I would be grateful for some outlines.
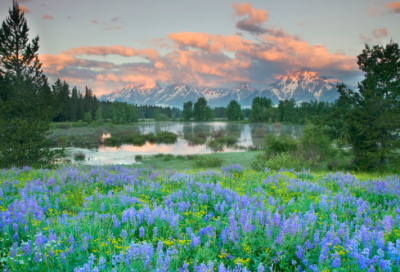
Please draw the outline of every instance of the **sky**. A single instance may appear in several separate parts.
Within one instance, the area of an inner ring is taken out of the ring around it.
[[[27,19],[31,39],[38,35],[40,39],[39,59],[43,64],[43,69],[51,84],[58,78],[81,90],[87,85],[97,96],[118,90],[130,83],[162,86],[179,83],[191,84],[200,87],[233,87],[243,81],[256,88],[266,87],[284,75],[307,67],[322,75],[335,77],[350,85],[355,85],[364,78],[357,65],[357,57],[367,45],[386,45],[391,39],[398,44],[400,40],[400,1],[366,0],[327,1],[321,0],[262,0],[242,2],[223,0],[167,0],[116,0],[110,1],[88,0],[17,0]],[[0,0],[0,20],[6,19],[12,0]]]

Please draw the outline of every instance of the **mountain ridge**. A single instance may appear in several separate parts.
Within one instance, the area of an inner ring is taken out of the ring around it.
[[[315,100],[332,102],[340,96],[335,86],[343,82],[336,78],[324,76],[320,77],[318,72],[312,71],[308,68],[298,71],[284,75],[276,82],[271,84],[267,87],[259,89],[250,87],[247,83],[243,82],[232,88],[217,88],[201,87],[185,84],[172,84],[162,88],[156,84],[136,84],[130,83],[118,92],[113,92],[107,95],[99,96],[100,100],[127,102],[132,104],[145,105],[153,105],[177,107],[182,108],[184,103],[188,101],[196,102],[199,97],[205,97],[211,107],[215,107],[226,106],[231,100],[235,100],[239,102],[243,108],[251,107],[253,97],[260,96],[271,98],[274,104],[278,104],[280,100],[289,99],[293,98],[297,102]]]

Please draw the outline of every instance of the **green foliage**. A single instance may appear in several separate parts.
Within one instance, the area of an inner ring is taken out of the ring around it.
[[[155,120],[158,121],[169,121],[170,119],[166,114],[162,114],[160,110],[161,109],[155,109],[154,113],[155,117]]]
[[[155,143],[157,140],[157,138],[155,134],[151,132],[151,133],[146,134],[145,136],[146,140],[150,142],[151,143]]]
[[[135,133],[135,134],[127,136],[125,139],[125,140],[126,143],[130,143],[137,146],[141,146],[145,144],[146,139],[144,135],[142,135],[139,133]]]
[[[96,111],[96,115],[95,117],[96,123],[100,124],[101,122],[102,124],[103,118],[102,120],[102,115],[101,108],[98,108]]]
[[[299,147],[301,150],[304,159],[307,160],[318,156],[320,160],[331,159],[335,158],[337,154],[337,149],[333,147],[332,142],[327,136],[328,130],[327,126],[321,127],[323,126],[317,126],[311,123],[308,123],[302,132],[302,135],[299,140]]]
[[[143,156],[141,155],[135,155],[135,161],[139,161],[143,160]]]
[[[165,131],[161,131],[156,134],[156,138],[158,142],[166,143],[168,144],[172,144],[176,142],[177,140],[177,135],[171,132]]]
[[[294,151],[298,150],[297,149],[297,142],[295,139],[289,138],[286,134],[282,134],[278,136],[274,134],[267,134],[264,142],[265,146],[265,151],[270,154],[277,154],[285,152]]]
[[[123,102],[113,102],[111,105],[110,113],[112,121],[117,124],[122,124],[131,123],[137,121],[137,116],[138,118],[136,107],[133,105],[128,104]]]
[[[74,153],[73,156],[76,162],[77,161],[84,161],[85,159],[85,154],[82,152],[76,152],[78,153]]]
[[[252,102],[252,106],[249,118],[250,118],[251,121],[256,122],[262,122],[260,121],[267,122],[271,117],[271,119],[275,119],[273,110],[272,106],[273,106],[272,100],[270,98],[262,97],[255,97]]]
[[[383,170],[391,165],[396,165],[399,159],[399,154],[397,151],[400,146],[400,107],[398,102],[400,98],[400,50],[398,44],[392,42],[385,47],[376,45],[371,48],[367,44],[363,52],[358,57],[358,62],[359,67],[365,74],[365,79],[358,84],[358,92],[349,89],[343,84],[337,86],[340,96],[337,102],[335,111],[328,117],[318,121],[331,127],[331,131],[330,136],[345,144],[347,143],[351,145],[354,158],[353,167],[357,169],[368,170]]]
[[[86,112],[88,113],[85,113],[85,118],[84,118],[86,123],[90,124],[92,121],[92,116],[90,112]]]
[[[239,103],[235,100],[231,100],[229,104],[227,106],[225,113],[226,116],[229,121],[236,121],[244,119],[241,113],[241,107]]]
[[[72,127],[83,127],[87,125],[81,120],[78,120],[77,122],[72,123]]]
[[[300,159],[300,158],[294,156],[289,154],[288,152],[281,152],[283,153],[279,153],[268,156],[267,154],[261,154],[257,155],[251,165],[254,170],[261,171],[265,169],[266,168],[273,170],[286,169],[294,169],[299,170],[299,167],[300,169],[302,165]]]
[[[203,97],[199,97],[196,103],[194,103],[194,105],[193,116],[196,121],[204,121],[206,118],[206,114],[207,102],[205,98]]]
[[[110,137],[105,139],[105,142],[107,146],[117,146],[117,147],[121,145],[121,144],[118,138],[116,137],[112,136]]]
[[[198,167],[219,167],[221,166],[223,161],[217,157],[210,157],[200,156],[196,155],[198,156],[194,156],[193,161],[194,161],[194,165]]]
[[[0,29],[0,141],[0,167],[7,167],[16,166],[21,167],[29,165],[35,167],[50,166],[63,155],[63,150],[56,150],[50,151],[49,147],[50,143],[48,139],[51,119],[58,113],[58,105],[54,95],[47,84],[47,79],[43,74],[38,57],[39,37],[34,38],[31,43],[28,43],[28,35],[29,29],[23,13],[17,3],[13,1],[13,7],[9,11],[9,16],[3,23]]]

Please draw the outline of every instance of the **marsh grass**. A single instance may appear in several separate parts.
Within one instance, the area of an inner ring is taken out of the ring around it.
[[[223,161],[223,160],[217,157],[196,156],[195,156],[193,159],[194,163],[195,166],[200,167],[219,167],[222,165]]]

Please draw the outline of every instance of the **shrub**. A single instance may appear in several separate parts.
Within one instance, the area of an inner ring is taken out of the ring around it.
[[[157,141],[160,142],[164,143],[169,144],[175,143],[177,140],[177,135],[171,132],[165,131],[163,131],[156,134]]]
[[[299,142],[302,153],[305,160],[311,159],[319,156],[321,161],[327,159],[331,159],[335,157],[338,151],[333,147],[332,143],[326,135],[327,128],[320,126],[316,126],[312,124],[307,124],[303,130],[302,135]]]
[[[287,152],[294,151],[297,149],[297,141],[294,139],[289,138],[286,134],[280,134],[280,136],[279,137],[274,134],[267,134],[264,142],[265,146],[265,151],[270,154],[278,154],[283,152]]]
[[[107,146],[119,146],[120,144],[118,138],[112,136],[110,137],[105,139],[105,142]]]
[[[199,131],[194,134],[194,138],[199,138],[205,140],[206,140],[207,136],[207,135],[205,131]]]
[[[77,122],[73,123],[72,124],[73,127],[82,127],[86,125],[82,120],[78,120]]]
[[[193,158],[195,166],[200,167],[219,167],[221,166],[223,161],[217,157],[203,156],[198,156],[198,155]]]
[[[75,161],[81,161],[85,160],[85,154],[82,152],[78,152],[73,154]]]
[[[229,136],[225,137],[225,140],[228,145],[236,144],[238,140],[238,138],[234,136]]]
[[[57,139],[57,145],[60,147],[66,147],[68,143],[68,141],[67,137],[63,136],[59,137]]]
[[[72,126],[68,123],[61,123],[61,125],[60,123],[58,127],[61,129],[68,129]]]
[[[125,141],[132,144],[137,146],[141,146],[145,144],[145,137],[139,133],[135,133],[135,134],[125,137]]]
[[[206,139],[200,138],[195,137],[191,142],[191,143],[195,145],[199,144],[203,144],[206,143]]]
[[[157,140],[156,136],[155,134],[151,132],[151,133],[146,134],[145,136],[144,134],[145,139],[151,143],[155,143]]]
[[[257,171],[261,171],[265,169],[266,168],[268,168],[272,170],[278,170],[282,168],[285,169],[293,169],[291,168],[297,169],[297,170],[301,168],[301,163],[300,159],[291,155],[287,152],[283,152],[278,154],[273,154],[270,156],[263,154],[257,155],[255,159],[251,164],[252,168]]]
[[[135,161],[140,161],[144,158],[143,157],[142,155],[135,155]]]
[[[223,137],[227,134],[226,133],[225,129],[220,128],[219,130],[216,130],[212,132],[212,137],[215,138]]]
[[[208,142],[207,143],[207,147],[211,149],[213,151],[222,151],[224,146],[224,141],[222,142],[217,140],[221,139],[222,138],[218,138],[213,140],[212,140]]]

